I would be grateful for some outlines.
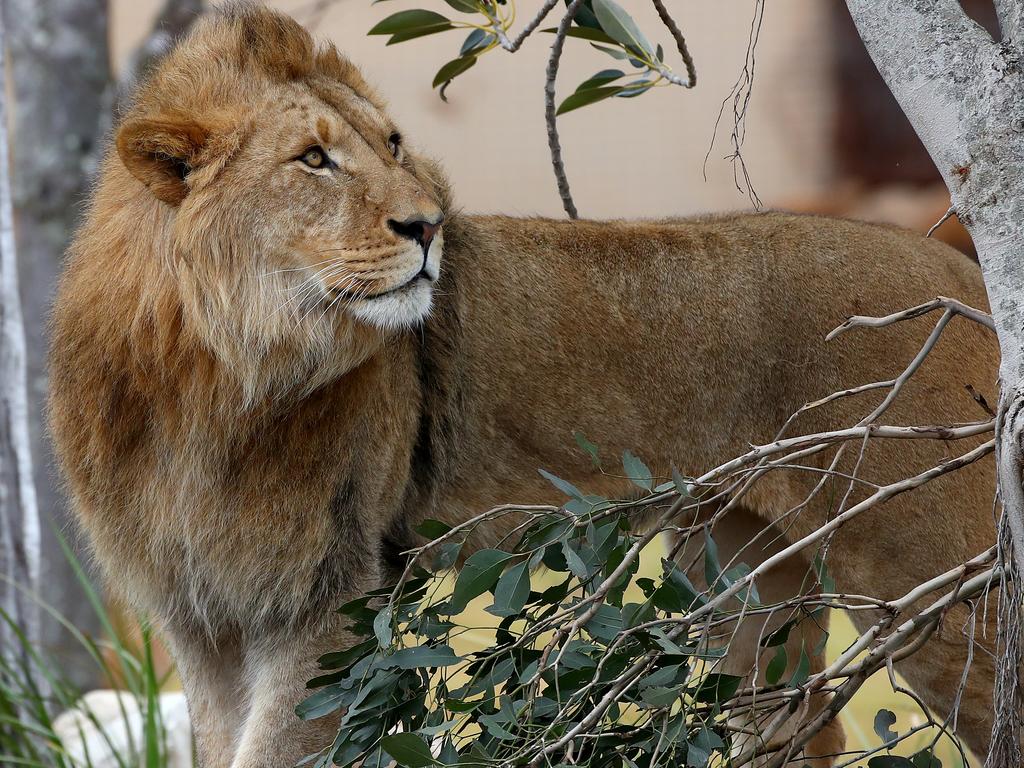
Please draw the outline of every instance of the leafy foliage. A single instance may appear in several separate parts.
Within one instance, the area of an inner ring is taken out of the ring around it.
[[[620,69],[602,70],[579,85],[573,94],[563,100],[557,111],[561,114],[613,97],[634,97],[664,83],[664,74],[669,72],[661,45],[653,46],[626,10],[614,0],[586,0],[580,7],[567,33],[569,37],[588,42],[596,49],[632,67],[630,74]],[[510,46],[508,36],[515,17],[515,0],[444,0],[448,7],[445,12],[455,11],[458,15],[451,17],[430,9],[403,10],[390,15],[371,28],[367,34],[388,36],[388,46],[425,36],[453,30],[469,31],[460,47],[457,57],[444,64],[433,77],[432,85],[439,88],[444,99],[444,90],[453,80],[473,67],[481,56],[496,48]],[[620,79],[626,81],[615,85],[609,83]],[[555,28],[542,30],[553,34]]]
[[[568,762],[597,766],[710,765],[729,754],[731,738],[724,722],[737,700],[741,679],[720,670],[723,652],[712,643],[704,627],[759,605],[755,588],[726,591],[751,570],[744,565],[720,564],[713,538],[705,532],[705,566],[712,589],[699,590],[674,560],[664,558],[660,578],[636,577],[640,551],[652,536],[634,531],[628,513],[637,503],[588,495],[567,480],[541,472],[568,500],[557,512],[534,514],[521,529],[519,539],[501,549],[481,549],[467,558],[452,584],[426,554],[443,552],[472,531],[429,520],[419,530],[435,539],[408,566],[404,580],[342,606],[360,643],[319,660],[324,674],[309,683],[316,690],[296,710],[305,719],[341,712],[341,727],[333,744],[315,757],[315,766],[427,766],[554,765]],[[680,476],[659,485],[643,460],[627,451],[621,473],[645,493],[645,503],[660,511],[700,502],[690,481]],[[500,621],[491,648],[458,654],[453,641],[469,629],[458,618],[470,601],[480,598]],[[808,678],[808,655],[803,653],[790,684],[798,685]],[[545,568],[552,586],[535,590],[530,572]],[[598,450],[579,434],[576,442],[596,463]],[[787,636],[778,632],[765,643],[781,647]],[[787,669],[784,650],[778,677]],[[794,615],[786,632],[802,619]]]

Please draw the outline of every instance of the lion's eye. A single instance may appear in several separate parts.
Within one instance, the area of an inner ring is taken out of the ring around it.
[[[397,159],[399,158],[401,151],[401,144],[402,138],[400,134],[396,132],[391,134],[387,143],[391,154]]]
[[[319,146],[315,146],[306,150],[298,159],[309,167],[314,169],[318,169],[330,166],[331,162],[323,148]]]

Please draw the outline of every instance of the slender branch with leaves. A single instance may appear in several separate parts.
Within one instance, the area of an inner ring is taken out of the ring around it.
[[[609,98],[635,98],[657,87],[672,85],[693,88],[697,81],[696,67],[680,27],[661,0],[653,0],[654,7],[669,33],[682,61],[684,74],[680,75],[667,63],[664,48],[651,42],[626,10],[613,0],[565,0],[565,10],[556,26],[539,30],[554,35],[544,83],[546,121],[551,158],[560,196],[567,214],[572,218],[578,218],[562,159],[556,120],[558,116]],[[482,56],[495,49],[515,53],[541,25],[558,4],[558,0],[546,0],[538,12],[516,33],[512,32],[517,13],[516,0],[445,0],[448,6],[462,15],[453,18],[433,10],[419,9],[401,11],[388,16],[369,31],[369,35],[387,35],[389,45],[452,30],[468,31],[457,57],[444,64],[433,77],[433,87],[438,88],[443,100],[452,81],[473,67]],[[601,70],[583,82],[556,107],[555,85],[566,38],[573,38],[586,42],[621,63],[616,67]]]

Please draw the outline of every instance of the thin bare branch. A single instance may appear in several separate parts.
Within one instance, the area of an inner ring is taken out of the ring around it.
[[[659,73],[672,83],[688,88],[693,88],[697,82],[697,75],[695,65],[684,36],[673,18],[667,10],[662,0],[652,0],[661,20],[672,36],[682,59],[687,73],[687,78],[683,79],[664,66],[659,66]]]
[[[562,158],[562,152],[557,127],[557,120],[555,100],[555,84],[565,40],[572,22],[584,0],[572,0],[557,28],[546,71],[545,94],[545,114],[551,160],[557,183],[558,190],[566,212],[571,219],[578,219],[578,212],[572,197]]]

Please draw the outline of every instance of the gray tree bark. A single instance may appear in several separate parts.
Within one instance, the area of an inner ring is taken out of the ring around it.
[[[30,594],[39,586],[41,558],[40,528],[33,478],[26,379],[26,344],[19,293],[18,266],[15,243],[10,178],[6,91],[0,87],[0,607],[32,643],[38,641],[40,610]],[[18,646],[12,628],[4,621],[0,621],[0,649],[14,664],[26,661],[17,651]],[[4,61],[6,30],[0,19],[0,62]]]
[[[106,0],[3,0],[3,17],[8,33],[8,80],[12,97],[12,185],[27,355],[29,424],[42,529],[42,597],[87,633],[98,631],[98,624],[52,531],[66,531],[66,514],[44,425],[43,411],[46,395],[47,318],[63,254],[81,214],[89,182],[95,172],[109,124],[111,97]],[[53,620],[45,620],[42,630],[42,646],[59,658],[75,683],[95,685],[95,671],[85,652]]]
[[[871,57],[913,125],[946,182],[954,208],[976,244],[1001,350],[997,471],[1003,518],[1004,563],[1015,571],[1003,604],[1005,621],[1000,631],[1004,644],[995,707],[997,716],[988,764],[991,768],[1021,764],[1021,577],[1024,573],[1024,306],[1024,38],[1024,0],[995,0],[1003,39],[996,41],[965,14],[956,0],[847,0],[847,5]]]
[[[112,81],[108,45],[108,9],[106,0],[0,0],[8,32],[8,69],[13,101],[13,198],[27,354],[29,426],[39,508],[42,519],[41,596],[78,628],[94,635],[100,628],[53,531],[61,531],[74,543],[75,532],[67,526],[66,510],[45,430],[47,319],[63,256],[83,211],[89,185],[95,174],[111,124],[116,89]],[[175,38],[186,31],[203,7],[202,0],[165,0],[152,31],[129,62],[124,80],[130,82],[170,48]],[[43,620],[41,645],[61,659],[72,681],[87,688],[98,682],[87,652],[53,620]]]

